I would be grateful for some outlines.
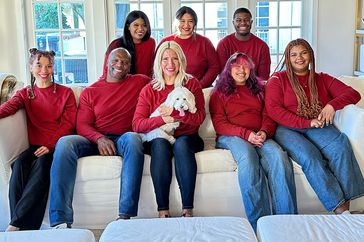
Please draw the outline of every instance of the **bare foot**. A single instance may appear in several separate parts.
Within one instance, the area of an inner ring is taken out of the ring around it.
[[[11,232],[18,231],[21,229],[12,225],[10,225],[6,228],[5,232]]]
[[[334,213],[337,214],[341,214],[345,211],[349,211],[350,203],[350,201],[347,201],[345,202],[334,210]]]
[[[162,210],[160,211],[159,212],[159,218],[169,218],[170,216],[169,211],[167,210]]]
[[[182,212],[182,217],[193,217],[193,210],[191,209],[183,209]]]

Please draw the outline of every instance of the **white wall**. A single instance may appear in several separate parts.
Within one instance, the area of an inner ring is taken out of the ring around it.
[[[321,71],[329,73],[335,76],[346,75],[352,75],[353,71],[353,58],[354,40],[355,18],[355,0],[313,0],[317,2],[317,26],[315,32],[317,32],[317,36],[313,36],[313,44],[316,54],[317,65],[316,67],[317,71]],[[9,72],[14,74],[22,81],[27,82],[29,78],[26,67],[27,53],[28,46],[26,46],[26,35],[22,13],[22,5],[25,0],[0,0],[0,45],[1,49],[0,68],[0,72]],[[100,39],[105,38],[106,34],[97,33],[92,36]],[[95,50],[103,53],[92,55],[97,58],[101,58],[105,50]],[[95,59],[89,62],[95,64]],[[98,42],[105,42],[104,39]]]

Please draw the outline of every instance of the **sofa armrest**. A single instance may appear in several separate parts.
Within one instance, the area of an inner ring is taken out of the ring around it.
[[[21,110],[15,114],[11,116],[4,118],[0,119],[0,177],[8,182],[10,173],[10,165],[13,160],[22,152],[27,149],[29,145],[28,140],[26,118],[25,111]]]
[[[335,125],[339,130],[347,135],[349,139],[358,162],[362,172],[364,175],[364,145],[363,141],[364,135],[364,109],[356,105],[349,105],[340,110],[336,111],[334,122]]]

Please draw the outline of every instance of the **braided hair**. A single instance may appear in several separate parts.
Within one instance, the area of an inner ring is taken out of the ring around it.
[[[299,38],[288,43],[284,53],[284,64],[286,67],[286,72],[289,80],[291,84],[297,98],[298,105],[297,110],[297,115],[304,117],[308,119],[317,118],[322,108],[322,104],[318,99],[318,91],[316,83],[315,74],[315,61],[313,49],[307,41],[303,39]],[[305,47],[308,51],[310,56],[309,67],[309,73],[308,84],[310,91],[310,102],[309,102],[304,90],[300,84],[296,75],[293,70],[292,65],[290,61],[290,52],[292,48],[299,45]]]
[[[29,65],[33,65],[33,64],[35,60],[39,61],[41,57],[44,57],[49,59],[49,61],[51,64],[53,66],[55,62],[54,59],[55,53],[52,49],[51,51],[39,50],[36,48],[31,48],[29,51],[30,54],[29,59],[28,61]],[[32,72],[30,72],[31,76],[31,84],[29,88],[28,89],[28,97],[29,99],[33,99],[35,98],[34,89],[33,89],[35,82],[36,79]],[[54,80],[54,73],[52,73],[53,91],[53,93],[56,93],[56,84]]]

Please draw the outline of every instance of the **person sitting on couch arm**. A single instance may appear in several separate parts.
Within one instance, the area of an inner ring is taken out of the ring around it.
[[[183,52],[180,46],[174,41],[166,41],[161,44],[157,52],[154,64],[154,69],[155,79],[141,91],[133,120],[133,128],[135,132],[146,133],[167,123],[181,122],[174,134],[175,142],[173,146],[167,139],[161,138],[156,138],[149,142],[144,142],[145,152],[151,154],[151,162],[150,169],[158,206],[159,217],[170,217],[169,210],[169,194],[172,175],[172,158],[174,155],[175,163],[176,177],[181,191],[182,203],[182,216],[191,217],[192,215],[197,168],[195,153],[203,150],[204,146],[203,139],[198,135],[198,130],[205,117],[204,98],[200,84],[196,78],[186,74],[186,60]],[[171,107],[163,105],[169,93],[176,87],[183,86],[191,91],[195,97],[197,111],[194,113],[186,112],[184,116],[179,116],[179,112]],[[158,108],[162,116],[150,117],[151,113]]]
[[[297,209],[295,184],[292,164],[287,155],[272,138],[277,124],[268,117],[264,108],[264,89],[263,84],[259,82],[254,72],[254,64],[251,58],[240,52],[235,52],[228,60],[212,92],[209,105],[212,121],[217,134],[217,148],[230,150],[238,166],[238,178],[242,197],[247,217],[252,226],[256,231],[257,221],[262,216],[273,214],[297,214]],[[272,199],[272,210],[271,212],[266,181],[267,176]]]
[[[50,204],[49,214],[51,227],[62,228],[71,227],[73,220],[72,200],[77,168],[77,160],[82,157],[93,155],[111,156],[118,155],[123,157],[123,164],[121,174],[119,209],[119,218],[126,219],[137,215],[139,197],[144,161],[143,144],[139,135],[132,132],[132,120],[139,93],[144,86],[150,82],[150,78],[142,74],[132,75],[128,74],[131,62],[131,56],[125,48],[118,48],[111,51],[108,61],[107,79],[101,79],[83,90],[80,96],[77,118],[77,135],[64,136],[57,142],[51,171]]]
[[[269,116],[279,124],[275,134],[275,139],[301,167],[307,179],[326,209],[337,214],[349,213],[350,200],[357,198],[364,195],[364,180],[358,164],[347,136],[339,131],[333,124],[335,110],[342,109],[347,105],[357,103],[360,99],[360,94],[352,88],[346,85],[337,79],[327,74],[315,72],[315,62],[313,49],[305,39],[296,39],[287,44],[284,54],[284,64],[286,70],[274,73],[266,87],[266,106]]]
[[[6,231],[29,230],[34,230],[39,229],[42,223],[47,202],[48,196],[50,177],[49,173],[51,168],[54,148],[58,139],[64,135],[72,134],[74,131],[77,111],[75,98],[71,89],[54,82],[54,60],[55,52],[39,50],[33,47],[30,51],[29,63],[31,74],[31,85],[20,90],[9,100],[0,106],[0,119],[14,114],[20,109],[25,109],[27,120],[28,139],[31,146],[17,157],[12,165],[12,172],[9,185],[9,197],[11,220]]]

